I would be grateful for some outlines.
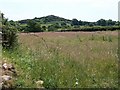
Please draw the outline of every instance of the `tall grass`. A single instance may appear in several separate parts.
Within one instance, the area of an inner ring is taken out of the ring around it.
[[[101,32],[99,33],[90,34],[82,33],[83,34],[79,33],[69,35],[63,34],[64,35],[58,34],[56,38],[54,35],[49,35],[49,36],[41,34],[37,36],[29,34],[27,35],[20,35],[19,37],[19,41],[21,44],[19,49],[13,52],[8,51],[4,51],[3,54],[10,62],[14,63],[17,68],[18,76],[17,78],[14,86],[18,88],[20,87],[25,88],[30,87],[32,88],[37,87],[35,82],[41,80],[45,81],[44,82],[43,86],[46,88],[77,88],[93,88],[112,87],[117,88],[118,86],[118,69],[117,48],[117,36],[116,34],[112,34],[112,32],[107,32],[107,36],[106,34],[105,36],[106,32]],[[104,40],[103,41],[103,36],[108,39]]]

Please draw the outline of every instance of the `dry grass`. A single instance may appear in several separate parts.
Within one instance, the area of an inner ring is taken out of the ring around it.
[[[44,87],[48,88],[55,87],[76,87],[83,88],[90,87],[88,88],[103,87],[117,87],[118,77],[117,79],[118,73],[118,61],[117,56],[118,42],[118,38],[117,31],[108,31],[106,32],[56,32],[30,33],[32,34],[23,33],[19,35],[19,41],[21,44],[21,49],[17,51],[12,54],[12,52],[10,55],[6,53],[6,57],[7,56],[15,59],[11,61],[15,63],[18,68],[23,67],[18,71],[22,71],[20,73],[19,79],[17,81],[16,85],[21,84],[17,87],[35,87],[35,86],[34,82],[40,79],[42,79],[45,83],[44,82]],[[28,75],[27,78],[23,77],[27,75]],[[75,83],[77,82],[78,84]]]

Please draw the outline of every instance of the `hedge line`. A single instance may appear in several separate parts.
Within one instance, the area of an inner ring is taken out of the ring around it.
[[[74,32],[81,31],[91,31],[89,32],[98,31],[109,31],[120,30],[120,26],[102,26],[98,27],[83,27],[71,29],[62,30],[58,30],[61,32],[65,32],[74,31],[72,32],[76,31]]]

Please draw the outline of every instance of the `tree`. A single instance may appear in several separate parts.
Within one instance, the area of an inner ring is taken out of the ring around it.
[[[76,19],[72,19],[72,25],[74,26],[75,25],[79,25],[79,21]]]
[[[34,28],[33,32],[43,32],[43,29],[42,31],[40,23],[36,23]]]
[[[83,20],[82,25],[89,26],[90,22],[86,21],[84,21]]]
[[[54,25],[50,25],[49,27],[48,25],[48,31],[56,31],[56,27],[55,29]]]
[[[91,21],[89,24],[90,27],[94,26],[94,25]]]
[[[15,26],[16,26],[16,23],[12,20],[9,21],[10,25]]]
[[[43,30],[42,31],[40,23],[38,23],[32,20],[28,20],[27,24],[27,28],[26,28],[28,32],[42,32]]]
[[[46,26],[42,26],[41,30],[42,29],[44,31],[46,31]]]
[[[56,28],[56,29],[61,28],[59,23],[56,23],[52,25]]]
[[[106,21],[107,25],[110,26],[117,24],[115,23],[117,22],[110,20],[112,19],[110,19]]]
[[[68,23],[62,22],[61,22],[61,28],[64,28],[62,29],[66,28],[70,27],[66,24]]]
[[[18,45],[17,38],[17,31],[18,31],[16,27],[9,24],[11,23],[8,22],[8,18],[7,20],[4,16],[4,14],[2,14],[2,42],[3,40],[2,44],[3,48],[8,49],[13,49]]]
[[[31,32],[34,31],[36,23],[36,22],[31,20],[27,20],[27,31]]]
[[[83,23],[80,19],[79,21],[79,25],[83,25]]]
[[[102,19],[101,19],[97,21],[97,25],[104,26],[108,25],[106,24],[106,20]]]

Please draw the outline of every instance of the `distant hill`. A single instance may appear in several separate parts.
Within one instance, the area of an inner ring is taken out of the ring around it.
[[[50,23],[63,22],[70,23],[71,21],[71,20],[63,18],[58,16],[52,15],[47,15],[49,16],[39,17],[40,18],[36,17],[33,19],[28,19],[17,21],[22,24],[26,24],[27,22],[27,20],[32,20],[38,22],[43,23],[47,24],[45,23]]]

